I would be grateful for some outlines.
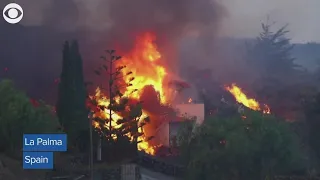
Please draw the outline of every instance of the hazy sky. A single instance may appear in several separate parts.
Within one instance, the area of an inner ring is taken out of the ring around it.
[[[253,33],[257,34],[261,27],[259,23],[266,20],[268,14],[270,17],[270,21],[277,21],[277,27],[287,23],[289,24],[290,36],[294,42],[304,42],[315,41],[320,42],[320,0],[221,0],[226,6],[229,12],[229,17],[224,22],[223,32],[229,35],[234,35],[244,37],[250,37]]]
[[[260,25],[262,21],[266,21],[268,14],[271,21],[276,21],[275,29],[276,28],[289,23],[290,36],[294,42],[308,42],[313,41],[320,42],[320,0],[215,0],[219,1],[225,5],[228,12],[228,17],[223,22],[222,31],[224,35],[239,37],[252,37],[257,35],[261,29]],[[25,14],[24,21],[32,24],[41,21],[41,14],[46,11],[44,7],[50,7],[50,2],[54,0],[30,0],[27,4],[25,0],[16,0],[16,2],[21,3],[25,10]],[[98,2],[104,0],[91,0],[90,2],[85,0],[73,0],[79,3],[84,3],[87,7],[89,6],[93,9],[97,8]],[[6,4],[4,3],[10,0],[0,0],[1,4]]]

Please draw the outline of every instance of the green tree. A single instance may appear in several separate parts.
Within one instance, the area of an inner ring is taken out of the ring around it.
[[[303,163],[303,158],[298,139],[291,129],[290,125],[284,122],[278,120],[271,116],[266,116],[256,112],[250,112],[246,114],[247,119],[243,120],[240,116],[236,116],[228,118],[216,118],[212,117],[205,120],[204,124],[189,133],[185,129],[179,137],[181,144],[181,152],[187,166],[187,179],[217,179],[221,180],[238,179],[259,179],[263,180],[268,177],[271,178],[275,175],[282,175],[293,171],[302,169]]]
[[[82,60],[81,55],[79,51],[78,43],[75,41],[71,43],[71,46],[68,41],[64,45],[63,52],[62,71],[60,77],[59,87],[58,91],[57,110],[57,114],[64,131],[68,134],[69,144],[71,146],[76,146],[80,142],[76,140],[88,130],[88,112],[86,105],[86,96],[87,98],[86,90],[83,73]]]
[[[22,138],[24,133],[53,133],[58,132],[59,124],[58,120],[54,112],[54,108],[47,105],[42,101],[38,101],[36,105],[32,103],[28,97],[22,92],[17,89],[14,85],[12,81],[8,80],[2,80],[0,83],[0,139],[1,137],[0,146],[1,151],[5,151],[11,155],[20,155],[22,146]]]
[[[143,126],[149,123],[149,117],[142,117],[142,102],[137,102],[135,103],[130,101],[129,97],[124,96],[123,92],[127,87],[132,86],[132,82],[135,77],[130,77],[129,82],[123,82],[124,77],[132,76],[132,72],[124,73],[122,70],[127,67],[123,66],[117,66],[116,62],[121,60],[121,56],[115,55],[115,50],[107,50],[107,56],[102,56],[101,58],[103,62],[102,66],[98,68],[95,72],[98,76],[102,76],[108,79],[108,83],[106,88],[101,88],[108,97],[109,99],[109,103],[102,105],[97,103],[97,99],[92,99],[91,104],[93,107],[98,107],[95,111],[103,111],[108,115],[105,117],[95,117],[94,119],[98,124],[98,132],[104,143],[105,144],[107,159],[113,158],[115,160],[119,161],[119,158],[126,158],[123,152],[126,152],[126,155],[130,156],[136,154],[137,146],[141,139],[141,138],[150,139],[144,136],[143,130]],[[120,119],[115,118],[114,115],[121,115]],[[135,93],[138,89],[134,89],[130,94]],[[130,148],[132,153],[130,153]]]

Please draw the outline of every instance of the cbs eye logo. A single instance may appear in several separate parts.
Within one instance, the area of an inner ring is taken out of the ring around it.
[[[15,3],[11,3],[7,5],[6,5],[3,10],[3,17],[5,21],[11,24],[15,24],[21,21],[23,17],[23,10],[21,6]]]

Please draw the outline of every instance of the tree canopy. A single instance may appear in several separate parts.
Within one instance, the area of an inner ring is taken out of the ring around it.
[[[81,55],[79,51],[78,43],[75,41],[70,44],[66,41],[63,48],[62,70],[58,89],[58,94],[57,105],[56,107],[58,116],[64,132],[68,133],[69,145],[71,146],[75,146],[79,143],[77,140],[81,134],[81,137],[84,132],[88,130],[88,112],[86,105],[86,99],[87,95],[86,90],[83,73],[82,60]]]
[[[291,120],[297,117],[300,120],[304,118],[302,113],[297,110],[304,108],[300,105],[305,95],[310,96],[314,88],[313,79],[308,72],[304,71],[300,66],[295,63],[295,59],[292,55],[292,51],[294,46],[291,42],[290,38],[287,37],[288,31],[286,25],[272,32],[274,26],[268,22],[262,24],[262,31],[249,47],[247,55],[247,65],[255,72],[254,81],[251,88],[254,90],[259,101],[263,102],[271,106],[274,113],[283,117],[286,119]]]
[[[262,23],[262,31],[259,35],[254,42],[253,46],[249,50],[249,61],[265,76],[276,75],[278,78],[285,73],[290,73],[294,71],[296,67],[300,67],[294,63],[294,59],[291,55],[291,51],[294,46],[290,43],[290,39],[286,37],[287,33],[288,33],[287,26],[282,27],[275,32],[272,32],[270,24],[266,24]]]

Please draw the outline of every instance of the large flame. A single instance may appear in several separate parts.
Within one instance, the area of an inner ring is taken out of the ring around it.
[[[125,68],[121,70],[124,75],[132,71],[132,76],[123,76],[123,80],[127,83],[133,84],[129,86],[124,90],[124,96],[134,99],[139,100],[140,97],[143,91],[144,87],[152,85],[155,90],[158,94],[161,103],[166,103],[167,99],[165,95],[164,80],[167,73],[165,68],[160,63],[161,55],[156,46],[154,42],[156,38],[152,33],[146,33],[141,36],[137,37],[135,45],[131,52],[125,54],[122,59],[116,62],[116,67],[125,66]],[[154,156],[155,152],[155,148],[159,146],[151,146],[146,137],[142,136],[137,140],[141,143],[138,143],[138,150],[143,151]],[[101,92],[100,88],[97,88],[95,95],[89,98],[96,100],[99,105],[106,107],[109,105],[110,101],[107,96],[106,96]],[[110,112],[107,108],[94,113],[94,117],[101,117],[99,118],[109,119]],[[112,122],[111,124],[112,128],[118,128],[121,126],[117,124],[117,121],[121,119],[121,115],[111,112],[113,117],[112,118]],[[98,128],[97,122],[94,122],[94,127]],[[146,117],[147,113],[143,111],[143,115],[142,116]],[[105,127],[109,129],[109,124],[106,124]],[[143,132],[143,129],[139,129],[139,132]],[[134,77],[134,80],[132,81],[131,77]],[[128,134],[129,138],[132,135]]]
[[[167,73],[165,68],[158,63],[161,57],[161,53],[157,50],[157,46],[153,42],[157,39],[152,33],[146,33],[142,36],[137,37],[135,47],[132,52],[128,55],[124,56],[117,64],[117,66],[127,66],[123,70],[124,74],[125,74],[131,71],[135,77],[134,82],[132,82],[133,86],[128,87],[125,95],[136,99],[140,98],[141,93],[143,88],[148,85],[153,85],[154,89],[159,93],[160,99],[162,103],[165,103],[167,99],[166,100],[164,89],[164,79]],[[131,77],[126,76],[125,79],[126,82],[129,82]],[[135,94],[130,94],[134,89],[139,89]]]
[[[253,110],[257,111],[261,111],[266,114],[270,114],[270,110],[269,106],[265,104],[262,107],[259,103],[259,102],[252,98],[248,98],[246,94],[244,93],[240,87],[239,87],[234,83],[230,85],[232,86],[225,86],[225,89],[228,91],[235,97],[236,101]]]

